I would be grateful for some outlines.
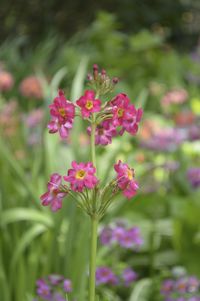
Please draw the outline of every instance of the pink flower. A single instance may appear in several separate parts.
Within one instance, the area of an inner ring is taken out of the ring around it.
[[[68,176],[64,176],[64,180],[70,183],[71,185],[71,189],[74,191],[82,192],[84,188],[93,189],[97,183],[98,181],[95,175],[96,170],[92,163],[91,162],[85,163],[82,162],[78,164],[76,161],[73,161],[72,164],[72,169],[69,169],[68,172]]]
[[[138,130],[138,123],[140,122],[142,115],[143,112],[141,108],[137,110],[134,105],[130,103],[130,99],[128,98],[126,94],[120,93],[111,101],[112,113],[113,113],[112,122],[115,127],[120,126],[123,128],[119,131],[121,135],[126,131],[132,135],[136,134]]]
[[[62,200],[65,196],[66,194],[65,192],[61,192],[59,188],[61,184],[62,180],[62,176],[57,173],[55,173],[51,175],[50,180],[48,183],[47,188],[48,186],[48,191],[41,196],[40,198],[43,206],[47,206],[50,205],[52,211],[56,211],[61,208],[62,208]]]
[[[28,76],[21,82],[20,87],[20,91],[23,96],[29,98],[42,99],[43,95],[43,92],[41,83],[39,79],[35,76]]]
[[[81,108],[81,113],[84,119],[89,117],[91,113],[98,112],[101,110],[101,100],[97,99],[95,99],[95,92],[92,90],[86,90],[84,96],[80,97],[79,100],[76,101],[77,105]]]
[[[117,181],[118,186],[122,191],[123,189],[123,193],[127,198],[131,198],[135,195],[138,188],[138,185],[134,178],[134,170],[129,167],[126,163],[122,163],[120,159],[118,163],[114,165],[114,168],[117,173],[117,177],[118,183]]]
[[[59,132],[60,136],[60,137],[64,139],[68,137],[69,133],[69,131],[72,127],[75,115],[75,108],[74,104],[73,104],[65,98],[63,91],[59,90],[59,95],[55,98],[53,103],[49,106],[52,119],[49,123],[48,125],[49,133],[54,133]]]
[[[95,136],[95,144],[98,145],[107,145],[111,143],[112,141],[112,137],[116,136],[117,134],[116,128],[112,125],[112,123],[106,120],[107,121],[103,121],[100,125],[97,126]],[[91,134],[91,127],[88,127],[87,131],[90,136]]]
[[[11,90],[14,84],[14,80],[12,74],[6,71],[0,71],[0,91],[4,92],[7,91]]]

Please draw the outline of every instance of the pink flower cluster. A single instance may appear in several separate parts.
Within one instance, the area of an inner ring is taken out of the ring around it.
[[[115,127],[121,127],[119,134],[122,135],[126,130],[129,134],[134,135],[137,133],[138,129],[138,123],[140,122],[143,112],[141,108],[137,110],[136,109],[134,105],[130,103],[130,99],[128,98],[126,94],[120,93],[113,99],[110,103],[112,110],[113,116],[111,120],[111,121]]]
[[[64,181],[68,182],[70,185],[70,187],[62,186],[62,176],[57,173],[52,174],[49,181],[47,185],[48,191],[41,196],[42,205],[46,206],[50,205],[52,211],[56,211],[62,207],[62,202],[64,197],[71,191],[80,193],[87,189],[91,190],[100,182],[95,175],[96,169],[91,162],[83,163],[85,162],[78,163],[74,160],[72,163],[72,168],[68,170],[67,176],[63,176]],[[117,173],[117,178],[116,180],[118,188],[123,191],[124,196],[129,199],[133,197],[138,189],[138,185],[134,178],[134,170],[128,167],[128,165],[119,161],[118,164],[114,164],[114,168]]]
[[[134,170],[129,167],[128,164],[120,162],[122,161],[120,159],[118,163],[114,165],[114,168],[117,173],[117,184],[119,188],[123,191],[124,196],[130,199],[131,198],[135,195],[138,188],[138,183],[135,181],[134,176]]]
[[[49,123],[48,125],[49,133],[54,133],[59,132],[61,138],[67,138],[69,134],[69,131],[72,127],[75,115],[75,108],[74,104],[73,104],[65,98],[63,91],[59,90],[59,95],[55,98],[53,103],[49,106],[52,119]]]
[[[131,104],[130,100],[126,94],[121,93],[117,95],[114,99],[108,102],[102,108],[101,104],[102,104],[101,100],[95,97],[95,92],[92,90],[86,90],[84,95],[79,98],[76,102],[77,109],[80,109],[81,115],[84,119],[90,118],[92,113],[99,113],[99,116],[103,116],[98,123],[96,127],[95,140],[96,145],[106,145],[112,143],[112,138],[118,135],[118,134],[122,135],[125,131],[132,135],[136,134],[138,130],[138,125],[141,119],[143,112],[141,108],[137,110],[133,104]],[[48,124],[49,132],[54,133],[59,132],[60,136],[64,139],[68,137],[70,128],[72,128],[75,115],[75,105],[71,102],[65,98],[64,93],[60,90],[58,96],[54,100],[53,104],[50,105],[50,112],[52,119]],[[91,134],[91,127],[88,127],[87,131],[90,136]]]
[[[63,198],[67,195],[67,191],[69,192],[71,187],[71,191],[78,192],[82,192],[85,188],[89,189],[93,189],[97,185],[98,181],[95,175],[96,170],[91,162],[83,163],[84,162],[78,163],[74,161],[72,163],[72,169],[68,169],[68,175],[63,177],[65,181],[70,183],[70,188],[63,190],[62,183],[62,176],[57,173],[52,174],[49,181],[47,186],[48,190],[47,192],[43,194],[40,198],[44,207],[50,205],[52,211],[56,211],[62,208],[62,204]]]
[[[126,94],[120,93],[113,100],[109,102],[107,107],[105,108],[105,112],[112,114],[112,117],[107,119],[101,123],[97,126],[96,131],[95,141],[96,145],[106,145],[112,143],[112,138],[118,135],[118,133],[122,136],[125,131],[132,135],[136,134],[138,130],[138,125],[141,119],[143,112],[141,108],[137,110],[134,105],[130,103],[130,99],[128,98]],[[88,127],[88,134],[91,135],[91,129],[92,128]],[[119,128],[119,132],[117,131]]]

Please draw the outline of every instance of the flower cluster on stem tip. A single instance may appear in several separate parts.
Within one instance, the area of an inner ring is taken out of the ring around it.
[[[135,135],[138,130],[138,125],[142,116],[142,108],[136,109],[126,94],[122,93],[118,94],[114,98],[105,100],[107,94],[112,92],[118,80],[115,78],[111,79],[103,69],[100,74],[97,64],[93,66],[93,74],[88,77],[91,90],[86,90],[84,94],[74,103],[66,99],[62,90],[59,91],[52,104],[49,106],[50,110],[51,119],[48,125],[49,133],[58,133],[62,139],[66,139],[73,126],[75,116],[82,117],[85,121],[90,123],[87,130],[91,140],[91,161],[87,162],[72,162],[72,168],[68,170],[67,175],[62,176],[57,173],[52,174],[47,186],[48,191],[41,196],[41,201],[44,206],[50,205],[52,211],[56,211],[62,207],[63,198],[67,195],[71,196],[88,215],[100,218],[103,216],[117,194],[122,191],[124,196],[129,199],[133,197],[138,189],[138,185],[134,177],[134,170],[125,163],[119,161],[114,165],[114,169],[117,175],[105,187],[101,187],[101,183],[96,174],[95,145],[106,145],[112,143],[112,138],[118,135],[123,135],[125,131],[131,135]],[[104,102],[102,101],[101,96],[104,96]],[[64,185],[63,179],[66,183]]]

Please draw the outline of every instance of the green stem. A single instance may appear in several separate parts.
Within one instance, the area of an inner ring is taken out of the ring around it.
[[[91,235],[90,254],[90,264],[89,283],[89,301],[95,301],[95,283],[96,263],[97,243],[97,235],[98,219],[96,216],[96,211],[95,213],[96,207],[96,203],[95,194],[93,194],[94,199],[93,200],[93,209],[94,211],[92,216],[91,217]],[[91,159],[94,166],[96,169],[96,163],[95,144],[95,137],[96,127],[95,116],[94,113],[92,117],[91,132]]]
[[[95,301],[95,281],[96,265],[96,261],[97,243],[97,234],[98,220],[94,217],[92,218],[91,219],[91,237],[90,256],[90,268],[89,287],[89,301]]]

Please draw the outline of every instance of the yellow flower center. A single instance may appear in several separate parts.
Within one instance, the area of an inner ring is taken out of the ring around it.
[[[91,100],[87,100],[86,103],[85,107],[89,110],[93,108],[93,102]]]
[[[76,173],[75,177],[77,177],[75,178],[81,180],[85,178],[86,174],[86,171],[82,170],[78,170]]]
[[[132,180],[133,178],[133,171],[130,169],[128,169],[127,175],[129,180]]]
[[[60,115],[63,117],[65,117],[66,113],[64,108],[59,108],[58,110]]]
[[[124,109],[120,108],[117,110],[117,113],[118,117],[122,117],[124,113]]]

